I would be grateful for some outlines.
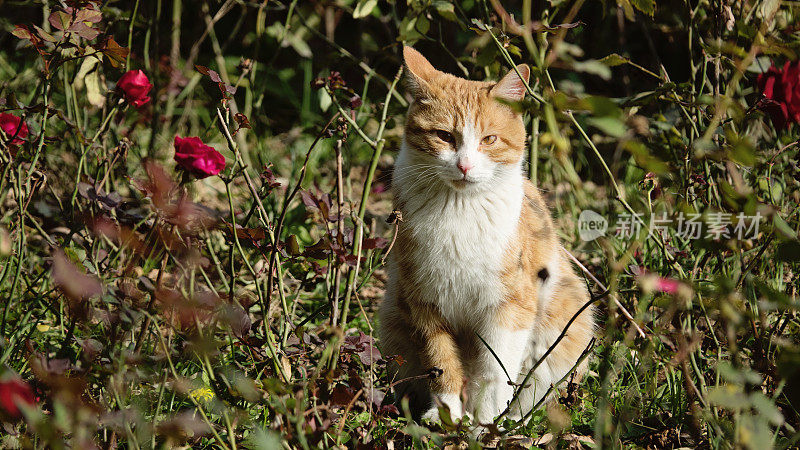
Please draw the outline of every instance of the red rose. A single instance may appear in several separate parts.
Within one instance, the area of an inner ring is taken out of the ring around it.
[[[225,168],[226,164],[224,156],[213,148],[204,144],[198,137],[193,137],[181,138],[176,136],[174,140],[175,155],[174,156],[175,161],[183,168],[198,178],[203,178],[215,175],[219,173]]]
[[[12,418],[17,418],[21,417],[21,412],[19,404],[34,405],[35,401],[35,396],[30,386],[25,382],[18,378],[13,378],[5,381],[0,381],[0,409]]]
[[[152,99],[147,95],[153,87],[146,75],[140,70],[133,70],[127,72],[121,77],[117,83],[117,87],[123,94],[126,100],[138,108],[149,102]]]
[[[23,144],[24,140],[28,135],[29,131],[27,125],[18,117],[14,115],[6,113],[0,113],[0,127],[5,133],[7,138],[11,140],[9,145],[19,145]]]
[[[758,86],[767,100],[762,103],[761,109],[769,115],[776,128],[783,129],[787,127],[790,122],[800,123],[800,61],[788,62],[779,70],[776,65],[771,66],[768,71],[759,75],[757,81]]]

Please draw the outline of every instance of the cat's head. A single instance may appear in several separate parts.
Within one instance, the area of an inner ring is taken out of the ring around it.
[[[457,190],[479,190],[512,172],[519,171],[525,148],[526,133],[521,114],[513,110],[507,103],[521,100],[525,94],[525,87],[530,71],[527,65],[519,65],[498,82],[483,82],[467,80],[436,70],[425,57],[411,47],[404,47],[406,85],[414,100],[409,108],[405,131],[405,137],[408,150],[415,161],[423,161],[419,166],[427,167],[448,185]]]

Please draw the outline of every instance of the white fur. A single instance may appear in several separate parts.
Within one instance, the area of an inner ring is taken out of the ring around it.
[[[436,394],[432,405],[422,416],[422,418],[434,421],[438,420],[439,416],[439,409],[440,403],[442,406],[446,405],[450,411],[451,418],[456,419],[461,418],[464,414],[462,403],[458,393],[442,393],[440,394]]]
[[[546,265],[546,268],[548,272],[548,277],[544,280],[539,288],[538,293],[539,304],[540,308],[545,309],[547,305],[552,298],[557,285],[563,276],[562,271],[562,260],[560,252],[556,251]]]
[[[544,396],[552,385],[559,381],[572,367],[574,361],[556,358],[551,354],[537,368],[526,384],[531,386],[523,390],[519,396],[512,410],[512,417],[520,417],[532,409]],[[531,337],[517,382],[520,385],[529,371],[541,358],[560,335],[562,330],[546,326],[539,326],[532,329]]]
[[[495,326],[483,330],[481,336],[486,343],[481,342],[481,355],[470,369],[471,377],[467,386],[467,393],[469,400],[468,410],[474,411],[475,416],[480,423],[486,423],[491,422],[493,418],[505,410],[513,396],[514,388],[509,382],[517,382],[525,357],[528,353],[531,330],[527,329],[515,331]],[[493,350],[494,354],[486,348],[487,344]]]
[[[498,305],[503,299],[500,277],[500,272],[507,247],[517,228],[524,196],[522,171],[519,165],[511,167],[494,163],[483,155],[473,161],[476,181],[460,189],[452,185],[451,168],[463,177],[456,167],[455,153],[437,158],[409,149],[404,144],[395,165],[395,180],[403,180],[396,185],[398,200],[404,202],[403,226],[426,244],[418,247],[413,255],[417,266],[427,270],[417,274],[417,282],[425,297],[438,306],[445,319],[454,326],[465,326],[479,322],[487,308]]]

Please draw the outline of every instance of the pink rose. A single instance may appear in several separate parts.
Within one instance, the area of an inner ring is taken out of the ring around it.
[[[174,140],[175,153],[174,158],[178,165],[200,179],[218,174],[225,168],[226,164],[224,156],[213,148],[205,144],[197,137],[191,137],[183,138],[176,136]]]
[[[14,378],[4,381],[0,381],[0,409],[8,416],[15,419],[21,417],[21,412],[19,404],[34,405],[35,401],[35,397],[32,389],[26,382],[18,378]]]
[[[769,115],[776,128],[783,129],[787,127],[790,122],[800,123],[800,61],[785,63],[782,69],[778,69],[776,65],[771,66],[768,71],[759,75],[757,81],[759,88],[767,100],[762,104],[761,109]]]
[[[27,125],[17,116],[7,113],[0,113],[0,127],[5,133],[7,138],[12,140],[8,144],[18,146],[24,143],[24,139],[28,136],[29,132]]]
[[[127,72],[121,77],[117,83],[117,89],[121,91],[127,101],[138,108],[148,103],[151,99],[148,95],[153,86],[142,70],[133,70]]]

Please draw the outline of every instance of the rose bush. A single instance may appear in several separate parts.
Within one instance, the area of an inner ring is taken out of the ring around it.
[[[785,129],[791,122],[800,123],[800,61],[788,62],[780,69],[774,64],[764,73],[758,76],[757,83],[760,90],[767,100],[762,103],[762,108],[769,116],[777,129]]]
[[[10,139],[10,145],[21,145],[29,133],[28,127],[22,119],[12,114],[6,113],[0,113],[0,127],[5,133],[8,139]]]
[[[197,137],[189,137],[183,138],[176,136],[174,140],[175,153],[174,158],[178,165],[196,177],[200,179],[219,174],[225,168],[226,162],[224,156],[213,148],[205,144]]]
[[[138,108],[148,103],[151,99],[148,94],[153,87],[148,78],[142,70],[132,70],[127,72],[121,77],[117,83],[117,88],[128,102]]]

